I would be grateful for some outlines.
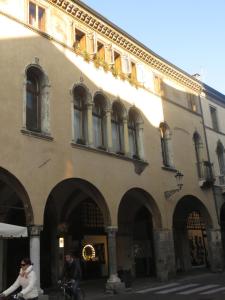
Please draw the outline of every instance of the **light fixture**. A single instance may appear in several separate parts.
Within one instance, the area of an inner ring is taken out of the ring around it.
[[[179,192],[182,188],[183,187],[182,180],[184,175],[179,171],[177,171],[174,177],[175,177],[177,183],[177,187],[178,188],[167,191],[165,191],[164,194],[166,199],[170,198],[174,193]]]
[[[64,238],[63,237],[59,237],[59,248],[64,248]]]

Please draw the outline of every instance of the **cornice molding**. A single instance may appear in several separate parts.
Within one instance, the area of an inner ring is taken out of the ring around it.
[[[112,43],[116,44],[140,59],[141,60],[148,65],[174,80],[199,93],[202,91],[202,85],[198,82],[186,74],[172,66],[161,60],[137,44],[127,37],[122,33],[112,27],[112,25],[105,22],[101,20],[93,14],[86,10],[81,6],[76,3],[69,0],[49,0],[47,1],[55,5],[82,23],[89,27],[93,30],[104,36],[108,39],[112,41]]]

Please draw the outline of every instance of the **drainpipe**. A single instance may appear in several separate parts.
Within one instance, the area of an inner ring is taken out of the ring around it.
[[[199,95],[200,108],[201,114],[202,119],[203,129],[205,140],[207,155],[209,163],[210,173],[213,174],[212,165],[210,159],[209,149],[208,144],[207,136],[206,132],[204,119],[203,114],[201,99],[201,95]],[[215,190],[214,183],[212,186],[212,190],[214,201],[216,212],[218,224],[220,227],[220,221],[218,209],[218,205],[217,203]]]

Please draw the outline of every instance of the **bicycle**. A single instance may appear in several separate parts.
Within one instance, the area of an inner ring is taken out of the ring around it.
[[[74,283],[70,281],[66,282],[59,282],[59,287],[63,292],[63,296],[64,300],[84,300],[85,298],[85,294],[83,289],[79,286],[76,289],[76,295],[74,295],[74,292],[73,287]]]

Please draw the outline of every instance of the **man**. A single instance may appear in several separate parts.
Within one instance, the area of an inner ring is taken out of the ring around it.
[[[75,300],[77,299],[77,290],[79,286],[79,282],[81,278],[81,270],[80,263],[78,258],[74,258],[71,254],[66,254],[65,257],[65,261],[63,270],[62,275],[62,279],[66,282],[71,283],[72,291],[73,295]]]

